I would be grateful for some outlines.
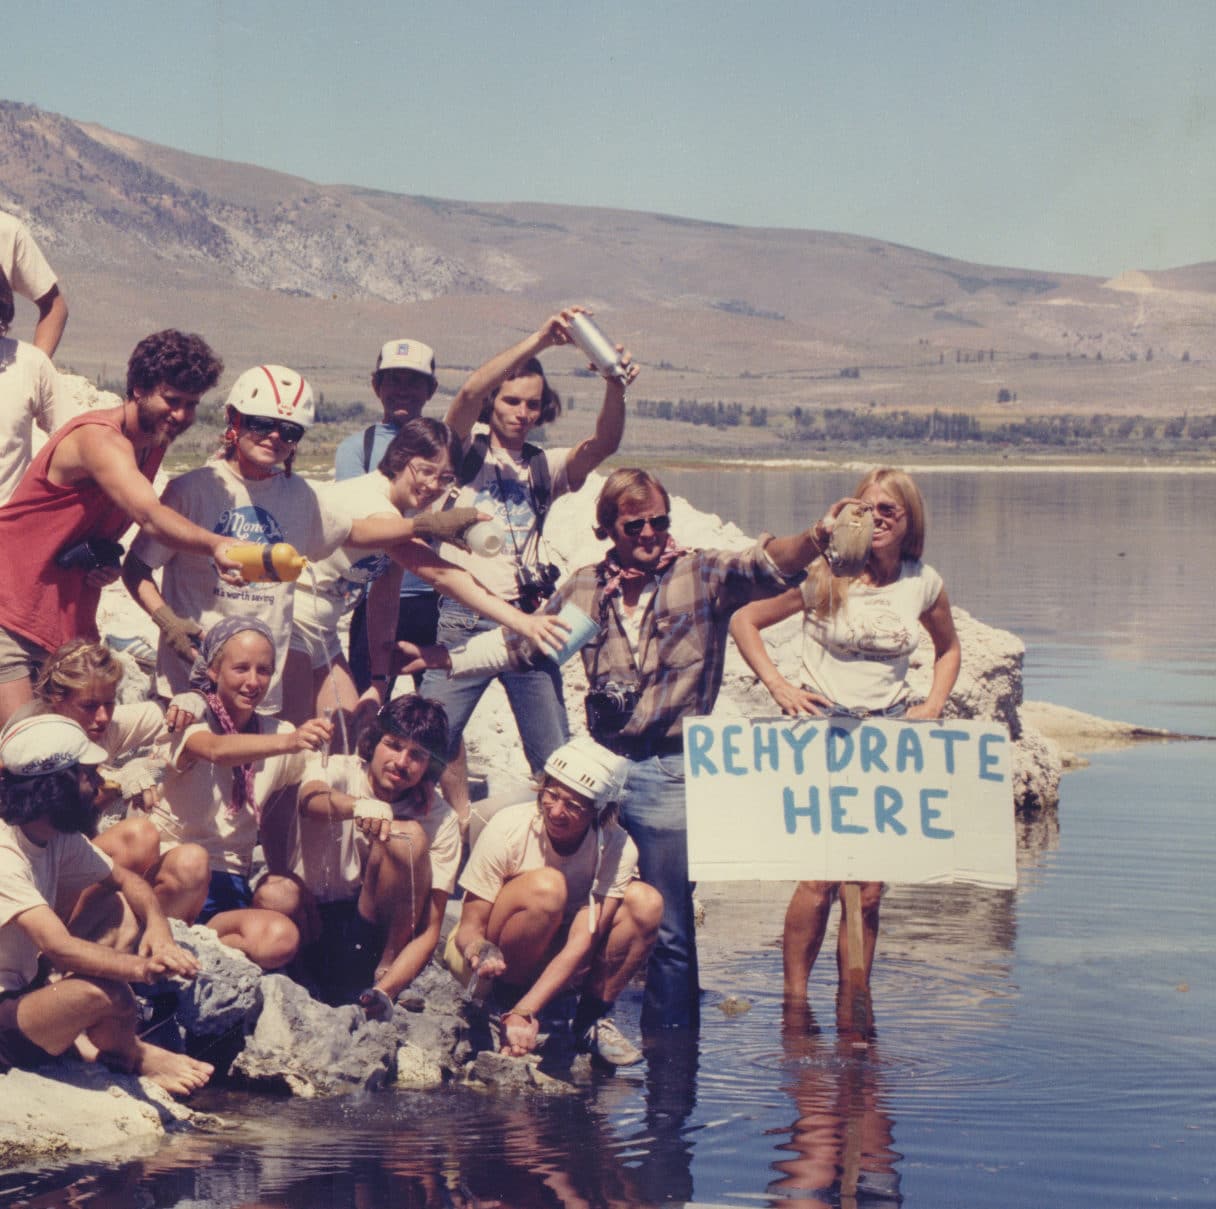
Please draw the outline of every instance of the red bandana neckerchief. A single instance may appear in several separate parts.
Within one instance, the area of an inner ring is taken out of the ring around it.
[[[625,568],[621,565],[615,549],[610,550],[601,567],[601,581],[604,586],[603,602],[607,602],[614,596],[620,594],[624,583],[659,576],[680,556],[688,551],[676,543],[669,533],[659,558],[654,567],[649,569],[634,567]]]
[[[254,795],[254,766],[251,762],[234,766],[232,772],[232,800],[225,806],[229,817],[236,817],[246,805],[250,808],[259,827],[261,822],[261,808]],[[217,694],[212,691],[204,694],[207,704],[219,725],[222,735],[235,735],[240,733]],[[253,733],[260,733],[260,725],[256,712],[249,723]]]

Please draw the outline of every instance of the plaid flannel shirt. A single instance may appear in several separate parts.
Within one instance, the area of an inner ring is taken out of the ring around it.
[[[729,623],[733,612],[752,599],[771,595],[801,581],[803,572],[784,577],[763,550],[770,536],[764,534],[754,546],[739,551],[695,550],[680,556],[658,577],[658,586],[639,625],[639,643],[636,657],[621,623],[619,598],[605,599],[606,562],[585,566],[571,573],[548,603],[545,612],[556,613],[570,600],[600,625],[599,634],[580,651],[591,692],[610,682],[638,687],[642,696],[621,736],[654,741],[682,737],[682,718],[711,713],[722,682]],[[518,667],[535,659],[518,635],[505,635],[512,664]]]

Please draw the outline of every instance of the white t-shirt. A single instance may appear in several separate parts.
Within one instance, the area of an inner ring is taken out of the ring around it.
[[[536,517],[533,495],[529,487],[528,463],[507,451],[490,447],[474,480],[460,488],[454,504],[458,507],[474,507],[497,518],[505,533],[501,554],[491,557],[480,556],[446,544],[440,549],[443,557],[469,570],[490,592],[504,600],[514,600],[518,595],[515,571],[532,532]],[[537,454],[547,462],[551,487],[550,503],[570,490],[567,473],[570,449],[555,449]],[[529,562],[536,562],[535,555],[530,552]],[[472,441],[471,437],[464,447],[466,452]]]
[[[386,572],[393,561],[381,551],[358,551],[353,558],[346,548],[340,547],[327,557],[313,564],[311,576],[307,571],[298,582],[294,608],[297,619],[318,631],[335,630],[344,613],[356,606],[370,584]],[[399,515],[389,498],[390,482],[382,473],[375,471],[358,477],[322,484],[316,490],[325,508],[354,520],[385,514]],[[399,513],[404,516],[412,516],[412,510]]]
[[[253,809],[247,804],[235,814],[228,808],[233,799],[233,766],[220,766],[184,753],[186,740],[194,733],[211,729],[207,723],[200,721],[175,738],[170,749],[177,768],[169,773],[161,787],[160,801],[150,814],[162,837],[160,849],[162,855],[180,844],[194,842],[207,849],[211,869],[249,876],[259,830]],[[275,792],[301,781],[305,761],[302,752],[274,756],[255,762],[254,797],[263,807]],[[295,728],[282,720],[262,719],[262,734],[286,734]]]
[[[25,225],[13,215],[0,210],[0,264],[14,292],[34,302],[46,295],[57,282],[55,274]]]
[[[931,567],[916,561],[903,561],[898,579],[880,588],[852,582],[849,586],[845,602],[835,614],[821,619],[810,610],[811,580],[806,580],[801,588],[805,610],[803,625],[802,669],[805,686],[840,704],[855,709],[884,710],[906,696],[909,659],[921,639],[919,619],[936,601],[943,587],[941,576]]]
[[[115,762],[141,748],[157,744],[167,739],[168,735],[163,712],[159,704],[153,701],[117,704],[113,710],[110,723],[97,741],[106,751],[109,757],[107,764]]]
[[[321,503],[313,486],[297,476],[278,475],[265,480],[246,480],[229,461],[215,460],[170,482],[161,497],[165,504],[203,528],[242,541],[265,543],[288,542],[310,561],[325,559],[350,536],[351,519]],[[164,567],[160,592],[178,616],[195,620],[206,630],[226,616],[256,617],[266,623],[277,638],[275,672],[259,713],[273,715],[281,709],[281,675],[290,636],[294,583],[261,582],[234,586],[221,581],[209,556],[164,546],[142,531],[132,546],[132,553],[151,568]],[[162,635],[158,650],[157,693],[166,698],[189,688],[189,667],[170,649]]]
[[[54,905],[61,895],[75,897],[82,891],[109,876],[112,866],[110,859],[80,834],[55,834],[44,848],[34,844],[19,827],[0,821],[0,991],[18,991],[31,981],[37,973],[39,950],[17,921],[17,917],[31,908]]]
[[[597,896],[620,899],[637,873],[637,851],[633,841],[615,821],[602,829],[604,848],[596,876],[597,851],[602,833],[592,826],[577,850],[568,855],[559,854],[549,841],[535,799],[504,808],[492,816],[477,841],[459,883],[465,890],[493,903],[506,883],[519,874],[541,868],[550,867],[564,874],[567,890],[565,917],[567,923],[587,904],[592,888]]]
[[[0,506],[11,497],[32,458],[32,432],[34,423],[48,436],[76,413],[67,400],[59,397],[57,372],[45,354],[33,345],[10,337],[0,337]]]
[[[337,902],[357,898],[362,885],[363,873],[371,842],[355,827],[353,820],[324,820],[300,816],[298,841],[291,869],[316,896],[319,902]],[[427,837],[432,871],[432,888],[450,895],[454,891],[461,854],[461,838],[457,817],[445,800],[436,792],[426,813],[420,813],[404,802],[393,803],[394,818],[417,820]],[[321,781],[356,797],[374,797],[364,762],[357,755],[333,755],[324,768],[318,753],[311,754],[300,782]]]

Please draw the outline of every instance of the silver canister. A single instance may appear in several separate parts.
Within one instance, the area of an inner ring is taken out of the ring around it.
[[[584,313],[576,312],[570,317],[569,326],[573,341],[595,366],[603,376],[614,379],[623,384],[627,382],[627,374],[615,346],[592,319]]]

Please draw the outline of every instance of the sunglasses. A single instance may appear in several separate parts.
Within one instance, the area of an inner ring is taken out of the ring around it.
[[[268,436],[276,432],[284,443],[296,445],[303,437],[306,431],[303,425],[273,417],[243,416],[243,425],[248,431],[259,438]]]
[[[895,505],[884,502],[874,506],[873,510],[876,515],[887,521],[896,521],[903,516],[905,510]]]
[[[621,523],[622,532],[630,537],[639,537],[648,524],[655,534],[660,534],[669,531],[671,521],[669,514],[661,514],[655,516],[630,520]]]

